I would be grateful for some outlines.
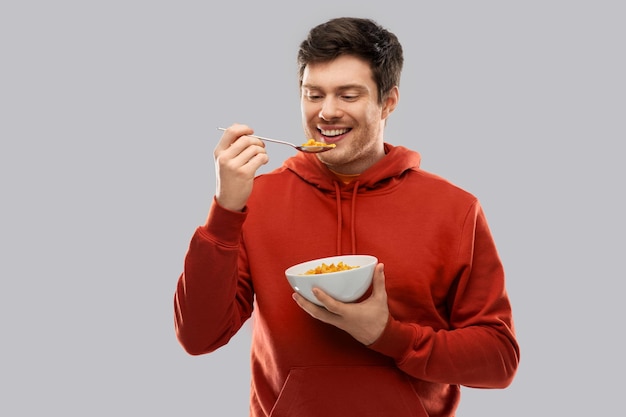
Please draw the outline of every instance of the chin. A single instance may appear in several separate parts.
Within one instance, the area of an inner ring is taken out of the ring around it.
[[[340,166],[346,163],[345,159],[342,151],[338,149],[334,149],[327,152],[319,153],[317,155],[318,159],[323,163],[330,166]]]

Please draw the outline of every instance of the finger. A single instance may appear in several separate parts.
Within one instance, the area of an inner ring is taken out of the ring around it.
[[[314,303],[308,300],[301,295],[297,293],[293,293],[292,297],[301,308],[310,315],[315,318],[319,320],[326,321],[327,317],[330,313],[325,308]]]
[[[214,152],[215,163],[228,171],[238,172],[243,167],[242,173],[247,176],[254,172],[262,165],[268,162],[269,158],[267,157],[264,143],[258,139],[244,135],[239,137],[226,148],[220,149],[229,140],[223,139],[225,142],[217,146]],[[246,165],[252,162],[252,167]]]
[[[233,124],[224,131],[214,150],[214,153],[217,154],[221,152],[230,148],[240,137],[253,134],[255,132],[249,126],[240,124]]]
[[[380,263],[375,267],[372,285],[372,296],[376,296],[385,295],[386,297],[385,279],[384,268],[384,264]]]
[[[236,137],[234,141],[230,142],[227,140],[223,143],[219,144],[214,151],[214,155],[217,157],[221,157],[231,159],[233,159],[249,148],[255,147],[261,150],[266,148],[263,142],[255,138],[248,136],[244,135],[242,136]],[[229,143],[228,146],[224,144]]]
[[[224,151],[223,155],[231,160],[233,165],[237,167],[244,167],[252,162],[262,161],[267,162],[267,153],[265,147],[256,139],[243,136],[234,143],[229,150]]]
[[[312,291],[315,296],[324,306],[326,310],[336,315],[341,315],[341,310],[343,303],[335,299],[326,293],[322,290],[318,288],[313,288]]]
[[[300,294],[296,292],[292,293],[292,297],[301,308],[308,309],[314,306],[316,306],[315,304],[308,300]]]

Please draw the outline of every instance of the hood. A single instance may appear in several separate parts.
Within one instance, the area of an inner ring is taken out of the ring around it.
[[[419,153],[400,146],[385,145],[385,157],[361,174],[353,181],[348,184],[343,183],[313,154],[299,153],[285,161],[283,166],[293,172],[305,181],[315,186],[324,192],[334,196],[336,203],[337,222],[336,243],[336,254],[341,255],[347,253],[357,254],[357,241],[355,220],[359,193],[370,192],[398,184],[403,174],[409,171],[418,169],[421,159]],[[344,219],[341,207],[342,201],[350,200],[350,214],[348,219]],[[348,244],[344,247],[344,239],[349,240]]]
[[[418,170],[421,159],[420,154],[404,147],[384,144],[386,156],[361,174],[355,181],[358,188],[375,189],[381,187],[390,180],[399,177],[409,170]],[[284,167],[290,170],[307,182],[325,191],[337,191],[338,180],[314,154],[299,153],[284,162]],[[354,187],[351,182],[350,188]],[[338,187],[343,187],[343,184]]]

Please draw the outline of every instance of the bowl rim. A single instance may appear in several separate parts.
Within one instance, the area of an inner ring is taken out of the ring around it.
[[[348,255],[337,255],[326,257],[312,259],[295,264],[289,267],[285,270],[285,275],[302,276],[323,276],[335,274],[339,274],[353,271],[353,269],[329,272],[321,274],[311,274],[307,275],[293,271],[304,267],[310,264],[320,265],[322,263],[333,263],[340,260],[345,262],[346,259],[354,258],[365,259],[368,261],[359,265],[360,268],[375,265],[378,263],[377,257],[369,254],[350,254]],[[310,269],[310,265],[306,267]]]

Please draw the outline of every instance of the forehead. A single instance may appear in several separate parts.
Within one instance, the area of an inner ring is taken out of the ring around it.
[[[375,90],[375,84],[372,72],[368,62],[360,58],[348,55],[343,55],[331,61],[311,63],[306,66],[303,73],[302,86],[308,88],[335,89],[353,85],[357,85],[370,88]]]

